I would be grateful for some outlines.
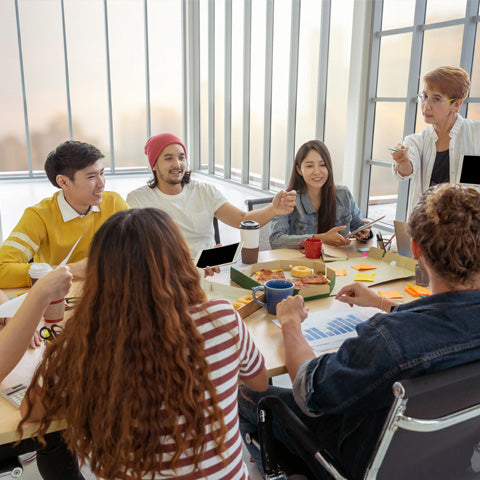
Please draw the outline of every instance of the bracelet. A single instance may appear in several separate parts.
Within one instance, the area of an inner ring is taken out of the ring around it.
[[[380,308],[383,312],[383,306],[385,298],[384,294],[383,296],[382,294],[381,306]]]

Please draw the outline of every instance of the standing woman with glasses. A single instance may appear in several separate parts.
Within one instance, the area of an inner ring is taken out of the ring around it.
[[[460,173],[459,168],[463,154],[480,155],[480,122],[463,118],[458,112],[468,94],[470,86],[469,76],[465,70],[457,67],[444,66],[436,69],[425,75],[423,91],[417,96],[421,106],[424,119],[429,126],[418,134],[413,134],[406,137],[402,145],[398,145],[392,155],[394,162],[394,170],[397,176],[403,180],[411,179],[412,183],[408,203],[408,213],[412,210],[421,194],[431,186],[445,182],[454,183],[458,182]]]

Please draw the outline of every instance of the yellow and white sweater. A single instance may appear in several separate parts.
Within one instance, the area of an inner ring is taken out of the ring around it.
[[[65,204],[63,192],[59,191],[49,198],[43,200],[35,206],[27,208],[19,222],[0,248],[0,288],[12,288],[30,286],[29,274],[30,260],[56,265],[60,263],[68,254],[77,240],[82,237],[71,256],[68,262],[75,262],[87,257],[89,246],[94,234],[105,221],[115,212],[127,209],[129,205],[115,192],[104,192],[102,202],[99,207],[92,207],[91,211],[85,216],[78,215],[66,221],[58,202]]]

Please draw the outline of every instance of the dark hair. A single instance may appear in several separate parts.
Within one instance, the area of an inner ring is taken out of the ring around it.
[[[65,141],[48,154],[44,167],[47,177],[54,186],[60,188],[56,180],[57,175],[64,175],[73,181],[76,172],[85,168],[94,163],[99,159],[104,158],[104,154],[96,147],[88,143],[77,141]]]
[[[225,449],[226,428],[215,385],[209,376],[209,367],[205,356],[204,341],[190,314],[190,308],[207,301],[200,285],[200,276],[191,259],[187,245],[177,225],[164,211],[154,208],[123,210],[114,214],[96,232],[91,244],[82,299],[57,341],[49,345],[33,379],[30,389],[42,378],[43,386],[41,397],[44,413],[39,425],[39,439],[43,437],[56,414],[66,419],[65,441],[70,448],[75,449],[81,461],[89,460],[93,474],[112,479],[126,470],[132,478],[138,479],[162,470],[167,462],[172,470],[181,466],[180,454],[191,448],[195,467],[202,461],[206,442],[213,439],[220,457]],[[166,435],[175,443],[175,450],[163,441]],[[215,427],[208,431],[206,419],[207,415]]]
[[[447,284],[453,287],[459,284],[467,287],[472,286],[480,271],[480,250],[478,245],[480,237],[480,193],[472,188],[468,188],[457,185],[441,184],[430,188],[422,195],[410,216],[408,224],[410,234],[417,242],[425,258],[426,263],[440,275]]]
[[[303,144],[299,149],[296,154],[288,186],[286,191],[295,190],[299,193],[304,193],[306,190],[306,185],[302,175],[298,174],[297,166],[299,170],[305,158],[312,149],[318,152],[324,161],[328,172],[328,179],[321,189],[321,202],[318,214],[318,222],[317,233],[322,233],[327,231],[336,226],[336,189],[333,177],[333,173],[331,157],[328,149],[324,143],[318,140],[312,140]]]
[[[191,174],[192,172],[190,169],[189,171],[185,171],[184,175],[181,181],[181,185],[182,187],[190,182],[191,178]],[[158,180],[156,175],[154,171],[153,173],[153,178],[147,182],[147,186],[153,189],[154,187],[155,189],[158,185]]]

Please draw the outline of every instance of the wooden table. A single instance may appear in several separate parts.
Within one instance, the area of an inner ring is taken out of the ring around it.
[[[265,308],[260,308],[244,320],[255,343],[265,357],[266,366],[270,376],[275,376],[287,373],[285,365],[285,356],[281,329],[272,322],[274,316],[268,313]],[[278,259],[293,260],[298,260],[298,265],[306,257],[295,249],[280,249],[276,250],[263,251],[259,253],[259,263]],[[352,241],[350,245],[340,248],[325,246],[326,253],[330,255],[345,258],[361,257],[361,253],[358,252],[358,248],[373,246],[368,244]],[[401,301],[406,302],[414,300],[404,289],[411,278],[396,280],[371,287],[377,289],[397,290],[405,296]],[[341,303],[332,296],[315,300],[309,300],[307,304],[311,312],[326,310]],[[230,284],[229,269],[225,269],[220,275],[215,275],[213,280],[221,283]],[[248,266],[241,264],[236,267],[242,269]],[[327,350],[323,354],[333,350]]]
[[[267,369],[271,377],[286,373],[284,358],[283,340],[281,330],[271,321],[274,317],[267,313],[266,309],[260,308],[244,320],[256,344],[265,357]],[[13,371],[0,384],[0,390],[20,383],[29,384],[35,368],[40,361],[43,349],[39,348],[35,350],[28,350]],[[18,440],[16,429],[20,419],[20,411],[0,397],[0,445]],[[293,249],[283,249],[279,250],[263,251],[259,253],[259,262],[281,259],[296,260],[301,264],[304,255]],[[356,250],[367,245],[353,241],[349,246],[340,248],[325,247],[325,253],[339,257],[357,257],[361,254]],[[308,305],[311,311],[325,310],[331,308],[337,301],[332,297],[308,301]],[[403,290],[410,278],[386,283],[381,286],[398,290],[404,294],[404,301],[414,300]],[[230,284],[229,268],[224,268],[220,274],[215,276],[212,280],[219,283]],[[82,282],[74,282],[68,296],[78,296],[81,289]],[[54,421],[48,431],[54,431],[65,427],[62,421]],[[34,424],[25,426],[25,437],[30,436],[36,428]],[[26,289],[5,290],[12,298]],[[239,263],[236,268],[242,269],[247,266]]]

